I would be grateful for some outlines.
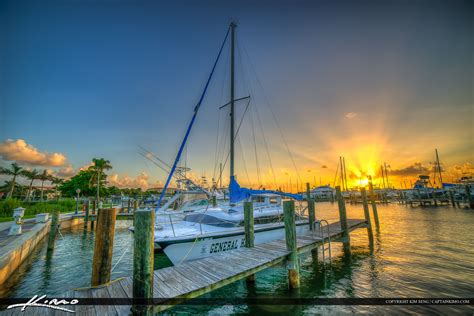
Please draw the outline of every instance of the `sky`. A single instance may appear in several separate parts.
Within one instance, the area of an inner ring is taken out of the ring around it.
[[[344,156],[350,185],[356,185],[370,174],[379,182],[381,164],[386,163],[391,186],[406,187],[420,174],[431,174],[437,147],[447,183],[474,170],[474,63],[473,4],[469,1],[198,1],[130,1],[106,0],[22,1],[0,1],[0,166],[16,161],[27,168],[45,168],[60,176],[69,177],[98,156],[110,160],[109,182],[114,185],[147,187],[162,184],[168,175],[141,154],[145,148],[170,164],[174,159],[230,22],[236,20],[236,97],[251,96],[248,106],[246,100],[236,103],[236,125],[240,124],[236,147],[236,175],[241,185],[272,187],[294,190],[306,182],[333,185],[340,156]],[[193,128],[182,163],[191,168],[190,177],[217,177],[219,166],[228,151],[228,107],[219,110],[229,99],[229,46],[227,42]],[[223,182],[228,181],[228,164],[224,165]]]

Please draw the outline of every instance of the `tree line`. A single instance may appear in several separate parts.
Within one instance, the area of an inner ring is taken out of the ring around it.
[[[0,192],[4,192],[6,200],[13,197],[22,198],[26,201],[30,201],[34,194],[34,183],[41,180],[40,200],[44,202],[44,186],[45,182],[49,182],[54,186],[53,191],[54,195],[65,197],[76,197],[78,188],[80,191],[80,195],[90,197],[94,196],[97,200],[104,196],[119,195],[123,194],[131,196],[137,196],[143,193],[140,188],[131,188],[121,189],[115,186],[107,186],[107,176],[105,171],[112,169],[110,161],[103,158],[93,158],[91,166],[86,169],[80,170],[77,174],[66,180],[49,174],[47,170],[40,170],[36,169],[28,170],[14,162],[8,168],[0,167],[0,174],[11,176],[11,180],[5,181],[4,185],[0,187]],[[18,184],[18,178],[23,178],[28,180],[28,186]]]

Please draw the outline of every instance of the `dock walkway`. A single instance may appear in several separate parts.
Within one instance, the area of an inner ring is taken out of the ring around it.
[[[285,261],[289,253],[286,247],[285,238],[267,243],[259,244],[252,248],[241,248],[213,255],[209,257],[184,263],[179,265],[154,271],[153,297],[157,299],[164,299],[163,304],[153,306],[156,313],[171,307],[176,303],[175,299],[196,297],[249,276],[277,264]],[[132,299],[132,277],[125,277],[111,282],[106,285],[95,288],[72,290],[61,296],[65,298],[89,299],[96,298]],[[74,310],[81,315],[126,315],[130,313],[130,306],[124,305],[68,305],[63,307]],[[297,246],[299,254],[307,252],[322,245],[322,241],[318,234],[312,236],[311,232],[304,235],[297,236]],[[336,240],[344,235],[339,221],[329,225],[330,236],[332,240]],[[363,219],[348,219],[348,231],[367,227],[367,221]],[[57,315],[58,311],[50,309],[33,307],[35,315]],[[21,313],[18,309],[2,312],[8,315],[15,315]],[[166,299],[173,299],[167,306]]]

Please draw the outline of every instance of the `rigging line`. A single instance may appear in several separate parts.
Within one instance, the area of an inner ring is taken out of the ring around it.
[[[333,185],[335,188],[336,184],[336,181],[339,169],[339,160],[336,168],[336,171],[333,183],[334,183]]]
[[[301,180],[300,175],[292,154],[287,143],[282,129],[270,105],[268,98],[265,93],[264,90],[263,86],[258,76],[254,66],[246,49],[243,45],[243,49],[249,61],[250,66],[254,73],[258,84],[262,90],[263,96],[266,104],[270,111],[279,131],[285,146],[292,162],[292,163],[300,182],[301,182]]]
[[[215,151],[214,158],[214,162],[213,177],[213,179],[216,172],[216,166],[218,150],[219,142],[219,136],[220,118],[220,112],[218,112],[217,130],[216,135]]]
[[[163,160],[161,159],[155,154],[151,151],[147,149],[140,145],[138,147],[144,151],[148,154],[152,155],[153,157],[166,166],[166,167],[171,168],[171,166]]]
[[[273,165],[269,151],[268,146],[265,135],[262,123],[260,117],[257,107],[253,107],[257,115],[259,126],[262,132],[262,136],[264,141],[264,144],[268,159],[269,159],[270,166],[272,173],[272,174],[274,181],[275,188],[277,188],[277,183],[275,174],[274,170]]]
[[[273,165],[270,154],[269,153],[268,145],[267,143],[263,126],[257,107],[253,107],[257,115],[257,117],[259,124],[260,129],[262,133],[262,137],[264,142],[266,152],[269,162],[275,187],[275,188],[279,187],[277,185],[276,176],[274,170]],[[245,46],[242,45],[242,48],[246,54],[248,59],[250,60],[250,59],[247,52],[246,51]],[[250,85],[249,89],[251,90],[251,94],[253,95],[253,89]]]
[[[221,162],[222,162],[226,146],[228,141],[228,137],[224,137],[226,136],[224,132],[228,129],[230,122],[230,116],[225,116],[225,121],[223,126],[223,130],[221,134],[219,148],[217,158],[215,162],[215,169],[214,177],[217,172],[216,165]]]
[[[151,162],[164,171],[164,172],[169,173],[169,168],[168,170],[163,167],[159,164],[146,155],[142,153],[138,153],[142,156]]]
[[[243,114],[238,126],[238,127],[234,136],[234,141],[235,141],[237,136],[238,136],[243,120],[247,111],[248,110],[251,99],[249,98]],[[225,168],[225,167],[230,155],[230,150],[227,154],[226,158],[223,165],[223,168]],[[220,176],[219,179],[220,181]]]
[[[244,165],[244,169],[246,174],[249,185],[250,187],[251,183],[248,171],[246,164],[245,157],[241,144],[240,140],[240,136],[241,135],[237,136],[237,142],[239,146],[241,152],[243,164]]]
[[[220,49],[216,59],[201,96],[197,104],[194,109],[194,113],[192,117],[191,121],[188,127],[184,138],[182,142],[177,155],[165,184],[162,192],[159,198],[155,211],[159,210],[161,202],[165,196],[166,190],[170,182],[179,160],[190,133],[200,107],[207,91],[209,84],[214,73],[216,67],[219,60],[226,41],[231,28],[230,26],[227,30],[226,35]]]
[[[236,44],[239,58],[239,62],[241,70],[243,75],[242,78],[243,86],[247,93],[247,95],[252,95],[249,86],[251,85],[247,82],[246,78],[248,77],[248,72],[246,68],[244,66],[242,53],[240,47],[240,43],[237,36],[236,40]],[[254,127],[252,111],[250,111],[249,117],[251,125],[253,142],[254,148],[254,152],[256,164],[257,174],[258,185],[260,186],[262,185],[261,178],[260,169],[256,144],[255,131],[255,127]]]
[[[216,148],[214,161],[215,163],[213,173],[213,177],[215,176],[217,165],[219,141],[219,137],[220,133],[219,126],[221,115],[219,110],[218,112],[218,122],[216,140]],[[224,89],[228,80],[227,79],[227,75],[228,67],[224,67],[224,75],[220,91],[219,101],[218,105],[222,104],[223,101],[222,101],[224,93]],[[228,63],[229,58],[230,54],[230,45],[229,46],[229,52],[227,55],[226,53],[226,58],[224,64],[225,65],[229,64]]]
[[[260,186],[263,184],[261,183],[260,170],[258,156],[256,144],[255,131],[253,120],[253,118],[252,111],[250,111],[249,119],[251,124],[252,136],[253,138],[254,152],[256,164],[257,173],[258,185]]]

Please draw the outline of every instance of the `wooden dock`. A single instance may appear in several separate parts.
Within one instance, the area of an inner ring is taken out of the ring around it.
[[[279,263],[285,262],[290,252],[287,248],[285,239],[256,245],[252,248],[241,248],[213,255],[209,257],[184,263],[179,265],[154,271],[153,299],[163,299],[163,303],[153,306],[153,312],[158,312],[172,307],[178,299],[194,298],[241,279],[245,278]],[[71,300],[72,298],[81,299],[132,299],[133,285],[132,277],[126,277],[111,282],[106,285],[93,288],[74,290],[64,293],[61,297]],[[130,313],[130,305],[97,305],[72,305],[62,306],[76,311],[79,315],[126,315]],[[296,236],[298,255],[310,251],[322,245],[322,241],[317,232],[314,236],[310,233],[303,235]],[[329,225],[329,229],[331,240],[336,240],[343,237],[344,232],[341,228],[341,222],[336,222]],[[347,219],[348,229],[350,231],[360,228],[367,228],[367,223],[366,219]],[[35,315],[69,314],[68,313],[55,311],[51,309],[35,307],[31,308]],[[23,313],[18,309],[3,311],[4,315],[15,315]]]

